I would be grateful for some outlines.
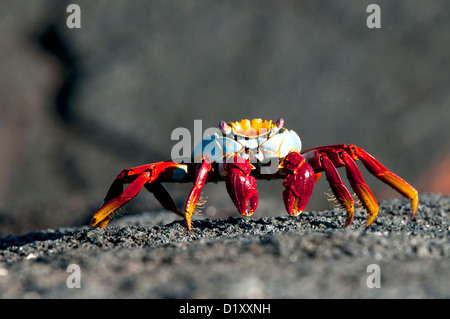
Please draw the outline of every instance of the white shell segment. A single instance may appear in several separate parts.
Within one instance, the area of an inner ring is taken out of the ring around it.
[[[217,162],[221,159],[227,154],[233,154],[243,152],[244,146],[232,139],[214,134],[204,139],[198,144],[194,148],[192,155],[192,158],[195,163],[200,163],[202,158],[207,154],[212,162]]]
[[[299,153],[302,145],[300,139],[296,132],[291,130],[284,130],[283,132],[274,136],[270,138],[260,145],[260,149],[265,153],[265,157],[277,157],[282,158],[286,156],[291,150],[295,148]]]
[[[256,138],[248,139],[247,140],[243,138],[239,138],[238,137],[237,142],[241,144],[242,146],[247,147],[251,149],[256,149],[259,145],[258,140]]]
[[[196,163],[201,163],[202,158],[207,154],[212,162],[219,162],[224,156],[232,154],[238,154],[244,158],[249,159],[255,158],[262,162],[266,158],[282,158],[289,154],[291,150],[295,149],[300,152],[302,144],[300,139],[295,131],[285,129],[280,133],[278,132],[271,137],[267,138],[267,135],[254,138],[249,138],[238,136],[232,134],[228,135],[237,139],[222,136],[217,133],[207,137],[194,147],[192,154],[192,160]]]

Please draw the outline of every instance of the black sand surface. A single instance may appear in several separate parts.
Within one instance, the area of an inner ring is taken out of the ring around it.
[[[381,202],[378,218],[372,226],[364,229],[365,213],[358,210],[353,224],[347,229],[342,228],[345,218],[343,212],[331,210],[316,212],[305,212],[298,218],[291,218],[280,212],[279,217],[268,217],[213,219],[199,218],[193,222],[194,232],[188,235],[180,220],[171,221],[174,217],[166,212],[147,213],[115,219],[107,229],[91,229],[87,227],[51,229],[3,238],[0,244],[0,296],[6,298],[285,298],[450,298],[450,241],[450,197],[431,194],[421,195],[419,210],[413,221],[409,220],[409,202],[405,199],[397,199]],[[67,279],[72,273],[66,270],[71,263],[79,266],[81,288],[68,288]],[[381,288],[369,288],[367,282],[374,282],[372,264],[379,266]]]

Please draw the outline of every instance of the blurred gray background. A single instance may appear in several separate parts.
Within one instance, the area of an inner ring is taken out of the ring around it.
[[[449,0],[345,1],[110,1],[15,1],[0,1],[0,236],[45,228],[86,224],[101,202],[114,177],[124,168],[171,158],[171,131],[178,126],[192,130],[195,118],[203,120],[203,128],[214,127],[219,120],[234,121],[244,118],[285,119],[285,126],[296,131],[301,137],[304,148],[340,143],[356,144],[371,153],[387,167],[424,192],[450,193],[450,60],[450,4]],[[205,194],[209,199],[202,214],[206,217],[237,215],[222,183],[205,187]],[[261,202],[257,217],[269,214],[285,214],[281,198],[282,182],[261,182],[258,186]],[[144,191],[126,207],[130,214],[161,208],[152,195]],[[311,211],[330,207],[324,194],[328,187],[324,177],[317,186],[307,209]],[[361,165],[364,176],[379,200],[400,196],[366,173]],[[368,29],[366,6],[376,2],[381,8],[381,29]],[[68,29],[66,7],[72,2],[81,7],[81,29]],[[167,185],[181,207],[189,191],[189,185]]]

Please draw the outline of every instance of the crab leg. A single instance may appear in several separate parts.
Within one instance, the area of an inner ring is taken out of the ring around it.
[[[227,191],[240,214],[246,216],[251,216],[255,211],[257,207],[259,199],[256,187],[256,179],[250,175],[253,167],[250,163],[238,155],[234,155],[231,163],[224,164],[227,172],[225,179]]]
[[[208,157],[205,157],[197,173],[193,188],[190,192],[186,202],[184,218],[185,218],[185,224],[188,231],[191,232],[191,217],[195,210],[195,208],[200,197],[201,192],[206,181],[208,173],[211,169],[211,163]]]
[[[298,152],[291,152],[286,157],[282,165],[288,173],[283,184],[286,188],[283,192],[283,201],[288,214],[292,216],[297,216],[302,213],[306,206],[312,193],[317,176],[314,172],[312,168]]]
[[[152,192],[163,207],[181,216],[185,216],[178,210],[175,203],[160,181],[169,181],[174,180],[177,174],[177,181],[183,181],[184,176],[187,176],[187,170],[186,165],[171,162],[167,161],[144,165],[124,170],[116,177],[108,191],[102,204],[98,210],[94,215],[90,223],[91,227],[106,227],[111,218],[112,213],[136,196],[143,187]],[[123,192],[123,185],[126,183],[132,183],[126,188]],[[178,174],[174,173],[178,170]]]
[[[414,188],[401,178],[390,171],[371,155],[362,149],[352,145],[339,144],[314,148],[303,151],[302,154],[312,166],[316,174],[324,170],[329,173],[332,172],[332,168],[328,166],[325,157],[328,158],[332,166],[337,167],[345,167],[349,182],[369,214],[367,221],[366,226],[370,225],[376,218],[379,207],[372,193],[366,184],[355,162],[356,160],[360,160],[371,174],[396,190],[411,201],[411,218],[413,218],[417,210],[418,204],[418,193]],[[330,180],[334,180],[331,174],[327,179]],[[340,196],[336,195],[339,201]],[[332,185],[333,193],[335,191]]]
[[[113,212],[125,204],[137,195],[137,194],[146,182],[151,182],[151,171],[146,171],[137,177],[127,188],[121,195],[103,203],[103,204],[100,208],[95,214],[91,220],[90,225],[92,227],[105,227],[109,221]]]
[[[365,182],[356,164],[352,158],[345,152],[341,152],[341,158],[345,164],[346,174],[352,188],[355,192],[358,198],[360,199],[363,206],[369,214],[369,216],[366,222],[366,227],[373,223],[377,215],[379,208],[378,204],[371,191]]]
[[[382,181],[396,190],[411,201],[411,209],[412,211],[410,217],[412,219],[417,211],[418,205],[418,191],[400,177],[395,174],[391,172],[386,168],[377,160],[371,155],[362,149],[352,145],[350,147],[354,152],[356,156],[364,165],[368,171]]]
[[[125,169],[120,173],[117,176],[110,187],[105,198],[103,202],[104,203],[120,195],[123,191],[123,186],[125,183],[129,183],[133,182],[136,177],[147,171],[152,171],[156,170],[159,171],[168,167],[171,163],[169,162],[161,162],[157,163],[149,164],[139,166],[129,169]],[[177,165],[178,164],[172,163],[173,164]]]
[[[162,183],[161,183],[157,181],[153,181],[155,182],[143,184],[145,185],[144,186],[149,192],[153,193],[155,197],[162,206],[166,209],[173,212],[178,215],[182,217],[184,217],[184,215],[178,208],[175,202]]]
[[[349,226],[352,222],[354,217],[354,201],[346,186],[343,183],[339,175],[337,170],[331,161],[326,155],[322,155],[321,160],[327,179],[334,194],[339,203],[346,209],[347,213],[347,219],[345,225],[345,227]]]

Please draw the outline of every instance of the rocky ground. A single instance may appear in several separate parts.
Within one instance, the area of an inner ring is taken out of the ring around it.
[[[192,234],[187,234],[178,218],[162,210],[151,194],[142,194],[127,205],[128,214],[116,217],[108,229],[87,229],[89,219],[100,204],[114,177],[124,168],[169,159],[176,142],[171,136],[175,128],[187,128],[192,134],[192,148],[195,141],[195,120],[202,120],[202,131],[217,125],[218,120],[235,121],[245,118],[285,119],[286,127],[299,133],[305,148],[344,143],[359,145],[422,193],[450,194],[450,158],[449,23],[450,1],[444,0],[425,2],[421,0],[376,1],[381,9],[381,29],[367,28],[369,1],[184,1],[77,0],[81,10],[81,30],[67,27],[68,3],[60,0],[0,1],[0,260],[0,298],[98,298],[102,297],[195,298],[300,298],[307,297],[356,298],[449,297],[449,196],[422,195],[419,213],[412,223],[408,220],[409,210],[406,199],[383,201],[377,223],[365,230],[363,212],[359,211],[353,225],[343,230],[344,213],[329,209],[323,194],[329,187],[324,178],[317,184],[305,213],[296,219],[286,217],[281,198],[281,180],[257,184],[261,202],[255,215],[248,219],[240,218],[221,183],[206,186],[203,194],[210,198],[202,216],[197,216]],[[362,169],[362,174],[378,200],[400,196]],[[166,184],[179,207],[184,206],[189,185]],[[68,265],[78,265],[82,288],[67,288]],[[380,267],[381,289],[366,287],[372,263]]]
[[[450,197],[431,194],[421,195],[418,215],[409,221],[409,202],[403,198],[381,202],[379,216],[372,226],[364,229],[365,213],[358,210],[353,224],[347,229],[342,228],[345,218],[342,212],[331,210],[316,212],[305,212],[300,218],[290,218],[280,212],[279,217],[268,217],[211,219],[199,217],[193,222],[194,231],[189,235],[183,227],[183,223],[164,211],[116,218],[107,229],[90,229],[86,227],[50,229],[32,232],[21,236],[8,236],[0,241],[0,297],[9,298],[321,298],[450,298],[450,270],[449,266],[450,248]],[[71,263],[79,266],[80,288],[68,288],[67,282],[75,272],[66,271]],[[381,288],[369,288],[367,282],[376,284],[374,264],[379,266]]]

